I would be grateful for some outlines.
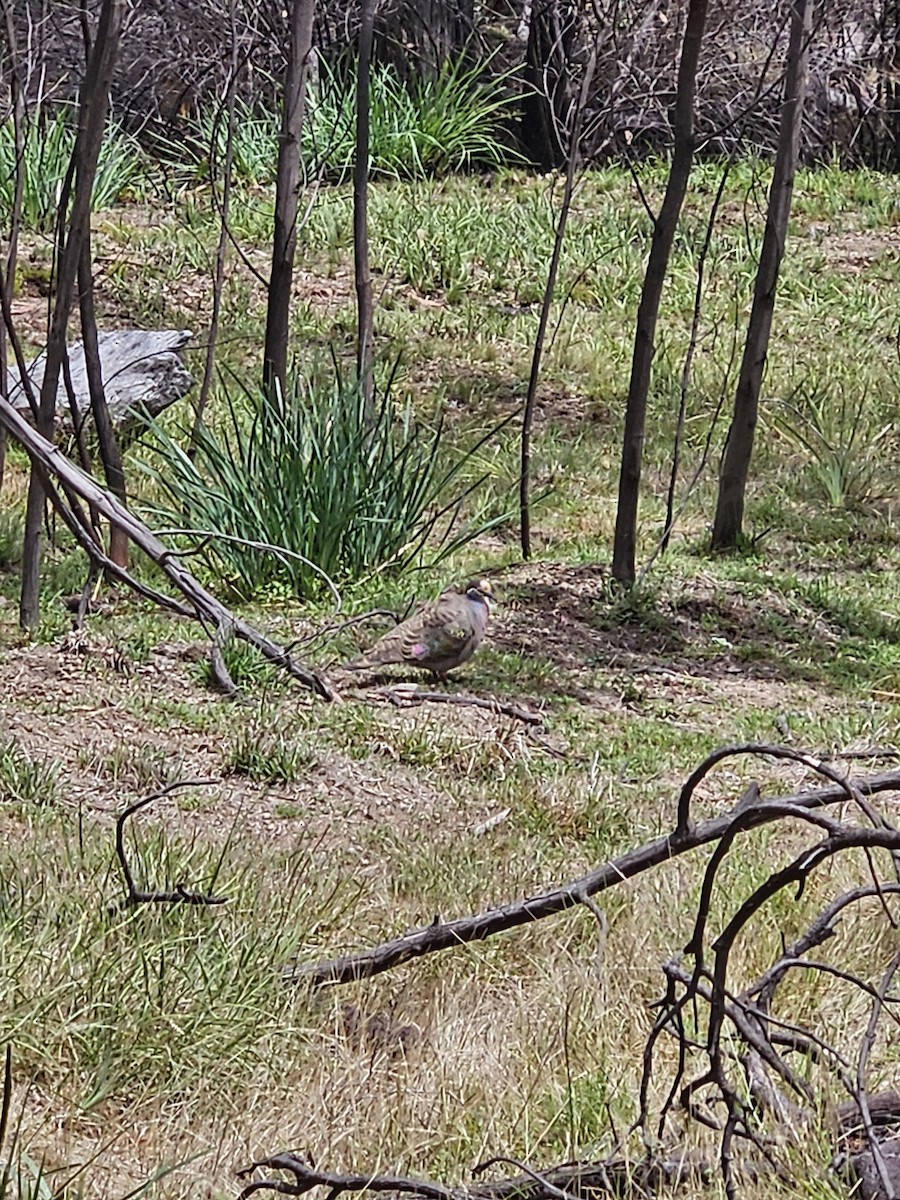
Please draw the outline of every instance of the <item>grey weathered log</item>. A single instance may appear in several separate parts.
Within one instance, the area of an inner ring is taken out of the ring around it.
[[[120,432],[139,424],[143,416],[156,416],[188,393],[195,382],[182,357],[182,350],[193,335],[189,330],[152,330],[120,329],[98,332],[98,341],[105,395],[113,425]],[[75,406],[82,420],[87,423],[91,418],[90,394],[82,341],[69,346],[68,354]],[[9,398],[12,405],[26,416],[30,416],[29,403],[18,371],[12,364],[9,369]],[[71,429],[71,410],[65,386],[61,379],[57,394],[57,423],[60,429]],[[30,366],[28,372],[35,394],[39,392],[43,381],[46,355],[42,353]]]

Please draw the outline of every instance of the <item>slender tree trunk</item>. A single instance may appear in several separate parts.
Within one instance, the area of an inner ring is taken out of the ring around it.
[[[679,68],[674,115],[673,157],[664,199],[655,223],[638,312],[623,438],[612,568],[614,578],[624,585],[631,586],[635,579],[636,531],[647,405],[660,300],[675,233],[690,173],[694,151],[693,112],[697,71],[709,0],[690,0]]]
[[[37,425],[38,431],[49,440],[53,438],[57,392],[61,369],[67,353],[66,338],[69,319],[74,300],[75,286],[90,221],[92,191],[108,110],[108,91],[117,52],[125,11],[125,0],[104,0],[80,95],[78,128],[73,152],[74,186],[71,214],[66,222],[68,188],[64,187],[60,202],[60,248],[57,266],[56,297],[46,349],[45,373],[41,387]],[[39,602],[42,528],[45,508],[45,496],[39,473],[32,468],[27,498],[20,601],[20,624],[29,629],[39,621]]]
[[[272,261],[269,284],[263,370],[264,387],[272,387],[277,383],[284,394],[286,389],[289,325],[293,271],[296,246],[301,176],[300,170],[301,138],[305,107],[306,85],[312,42],[315,0],[293,0],[289,7],[290,41],[285,77],[282,118],[277,172]]]
[[[353,181],[354,209],[354,263],[358,318],[357,368],[359,385],[362,390],[366,420],[374,420],[374,385],[373,372],[374,322],[371,271],[369,259],[367,214],[369,163],[369,111],[370,73],[373,43],[376,0],[361,0],[356,100],[356,142]]]
[[[19,66],[17,39],[11,4],[11,0],[3,0],[3,13],[6,50],[8,84],[11,104],[16,165],[6,261],[4,286],[11,301],[15,291],[18,242],[24,187],[24,138],[25,104]],[[8,352],[5,325],[0,321],[0,395],[8,395]],[[5,472],[7,433],[3,428],[0,432],[0,487],[1,489]]]
[[[766,223],[741,366],[735,396],[733,414],[720,469],[718,497],[710,549],[718,551],[734,548],[741,539],[746,488],[755,435],[762,379],[766,361],[780,267],[784,252],[795,175],[798,161],[812,24],[813,0],[793,0],[784,94],[778,148],[769,196]]]
[[[90,234],[89,229],[83,245],[79,273],[79,300],[84,358],[92,412],[107,486],[125,508],[127,502],[127,491],[121,451],[110,417],[103,381],[94,302]],[[129,545],[127,537],[119,526],[111,523],[109,535],[109,556],[116,565],[127,568],[129,564]]]
[[[548,322],[555,292],[558,270],[575,184],[575,175],[579,154],[584,113],[597,63],[597,48],[595,43],[584,73],[570,138],[565,184],[560,209],[532,358],[531,368],[522,421],[520,456],[520,539],[523,558],[527,560],[531,555],[531,438],[540,369]]]
[[[208,403],[213,381],[229,240],[229,215],[233,172],[236,96],[239,66],[239,51],[236,6],[236,0],[229,0],[229,21],[231,44],[231,62],[225,110],[227,123],[224,162],[222,166],[222,187],[219,232],[213,281],[212,309],[208,334],[203,376],[195,409],[191,437],[187,453],[193,459],[196,453],[205,410]],[[216,193],[218,122],[214,128],[210,143],[210,186]]]

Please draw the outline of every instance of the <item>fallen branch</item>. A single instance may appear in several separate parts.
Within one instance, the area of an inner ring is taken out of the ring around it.
[[[341,984],[374,976],[413,959],[491,937],[499,933],[561,913],[584,903],[584,897],[594,896],[665,861],[721,839],[740,815],[742,832],[800,812],[809,812],[847,800],[848,790],[868,797],[888,791],[900,791],[900,771],[890,771],[820,788],[767,802],[764,807],[742,800],[732,812],[695,825],[687,824],[683,833],[668,834],[620,856],[571,882],[535,897],[498,906],[487,911],[414,930],[370,950],[315,964],[289,965],[284,972],[285,981],[319,986],[328,983]],[[727,754],[769,755],[780,752],[779,748],[762,745],[729,746]],[[719,750],[709,758],[719,762],[725,754]],[[794,754],[810,766],[816,765],[810,758]],[[691,778],[708,773],[699,768]]]
[[[685,1151],[636,1163],[625,1159],[567,1164],[542,1171],[534,1171],[512,1160],[499,1157],[474,1168],[474,1176],[496,1162],[510,1162],[524,1170],[522,1175],[493,1182],[481,1182],[462,1187],[447,1187],[429,1180],[400,1176],[382,1176],[374,1174],[339,1175],[317,1170],[292,1153],[282,1153],[264,1158],[237,1172],[238,1178],[244,1179],[257,1170],[290,1172],[294,1182],[271,1178],[256,1180],[246,1185],[240,1193],[239,1200],[243,1200],[261,1190],[283,1195],[301,1196],[318,1187],[327,1188],[327,1200],[333,1200],[344,1192],[371,1192],[418,1196],[426,1200],[558,1200],[597,1192],[620,1196],[631,1194],[644,1197],[665,1187],[672,1188],[691,1184],[712,1182],[715,1172],[705,1157]],[[748,1168],[748,1174],[759,1174],[758,1170]]]
[[[877,902],[887,930],[898,927],[892,909],[900,884],[881,880],[874,851],[900,852],[900,833],[871,802],[877,792],[900,791],[900,771],[848,780],[803,753],[771,746],[751,745],[718,749],[692,772],[679,795],[674,832],[545,895],[461,920],[435,924],[360,955],[293,970],[289,978],[321,983],[362,977],[446,945],[470,941],[580,903],[596,915],[604,940],[609,926],[592,896],[605,888],[699,845],[716,842],[703,870],[693,925],[683,952],[663,965],[666,987],[644,1048],[637,1120],[606,1161],[539,1172],[506,1156],[492,1159],[474,1173],[502,1161],[518,1167],[525,1177],[495,1185],[472,1184],[463,1190],[409,1178],[326,1175],[285,1154],[255,1164],[293,1173],[294,1183],[272,1178],[253,1182],[242,1195],[265,1189],[296,1196],[322,1185],[332,1200],[346,1190],[397,1191],[439,1200],[569,1200],[590,1192],[638,1196],[663,1186],[708,1184],[720,1175],[729,1200],[735,1200],[740,1186],[766,1175],[789,1183],[792,1169],[782,1152],[807,1142],[821,1110],[815,1069],[826,1069],[851,1097],[852,1112],[839,1115],[837,1154],[868,1200],[888,1200],[900,1192],[900,1139],[884,1141],[884,1130],[898,1109],[897,1093],[871,1104],[866,1084],[868,1062],[883,1016],[900,1026],[900,998],[889,991],[900,968],[899,950],[875,987],[847,961],[817,961],[809,953],[836,935],[836,923],[849,908],[865,900]],[[740,991],[730,983],[739,949],[770,902],[789,888],[799,897],[811,876],[844,852],[861,852],[872,881],[832,900],[757,979]],[[816,971],[873,999],[854,1074],[846,1047],[772,1011],[777,991],[792,970]],[[690,816],[697,788],[719,762],[746,754],[799,761],[827,781],[825,786],[768,802],[753,782],[727,815],[697,825]],[[722,868],[746,831],[782,819],[814,833],[817,839],[771,871],[745,894],[734,896],[722,886]],[[710,1154],[660,1155],[672,1132],[670,1118],[676,1106],[719,1138],[717,1169]],[[658,1041],[671,1035],[677,1040],[677,1056],[660,1104],[654,1102]],[[639,1132],[647,1152],[643,1163],[613,1158]],[[821,810],[844,801],[851,816]]]
[[[283,1153],[259,1160],[237,1172],[239,1178],[244,1178],[256,1170],[263,1169],[287,1171],[294,1175],[294,1183],[276,1180],[261,1180],[250,1183],[239,1193],[242,1200],[260,1190],[270,1190],[280,1194],[300,1196],[317,1187],[329,1188],[329,1200],[345,1192],[386,1192],[419,1196],[429,1200],[462,1200],[466,1192],[444,1187],[426,1180],[415,1180],[400,1176],[354,1175],[335,1175],[316,1170],[294,1154]]]
[[[78,514],[53,485],[54,478],[60,482],[63,492],[77,496],[92,506],[118,528],[157,565],[175,587],[185,596],[198,619],[217,629],[223,627],[252,646],[267,659],[324,699],[334,700],[333,689],[322,674],[295,661],[282,647],[236,616],[193,577],[180,563],[176,552],[171,551],[136,517],[109,492],[67,458],[56,446],[36,432],[4,398],[0,395],[0,423],[19,441],[43,476],[44,487],[54,504],[89,556],[141,595],[150,590],[136,582],[127,570],[115,566],[79,519]],[[154,600],[181,613],[190,611],[176,601],[167,601],[154,592]]]
[[[198,893],[179,883],[172,891],[145,891],[137,887],[125,853],[124,836],[125,824],[130,817],[153,802],[182,788],[211,785],[216,780],[191,780],[173,783],[137,801],[124,810],[116,821],[116,851],[122,870],[129,904],[148,903],[183,903],[201,906],[213,906],[227,903],[227,898]]]
[[[521,707],[494,699],[486,699],[465,694],[445,693],[418,689],[415,685],[408,689],[402,685],[391,687],[375,688],[371,694],[384,698],[397,707],[415,707],[423,703],[445,704],[476,707],[500,715],[504,715],[527,724],[535,726],[543,724],[543,715]]]

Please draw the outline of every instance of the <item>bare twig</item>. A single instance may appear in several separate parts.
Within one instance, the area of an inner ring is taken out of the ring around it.
[[[541,725],[544,719],[543,715],[500,700],[482,698],[464,694],[434,692],[415,688],[406,689],[402,686],[375,688],[373,694],[386,699],[398,707],[413,707],[425,703],[447,704],[480,708],[498,714],[508,716],[529,725],[536,726]]]
[[[492,1166],[500,1163],[513,1166],[541,1187],[544,1194],[552,1200],[574,1200],[574,1194],[550,1181],[545,1174],[536,1171],[517,1159],[501,1155],[497,1155],[477,1165],[472,1171],[473,1175],[477,1176]]]
[[[519,491],[520,495],[520,536],[523,557],[527,560],[531,555],[531,436],[541,363],[546,333],[555,292],[558,271],[575,184],[575,175],[579,155],[583,118],[597,63],[597,47],[595,43],[592,47],[581,85],[570,139],[563,197],[557,220],[554,241],[533,350],[530,374],[522,420]]]
[[[292,1153],[283,1153],[264,1158],[237,1172],[239,1178],[245,1178],[256,1170],[274,1170],[290,1172],[293,1182],[281,1179],[260,1179],[247,1184],[238,1197],[243,1200],[259,1191],[298,1196],[320,1187],[327,1189],[327,1200],[333,1200],[342,1193],[367,1191],[418,1196],[428,1200],[567,1200],[571,1197],[598,1192],[615,1196],[652,1194],[664,1188],[688,1184],[710,1183],[714,1170],[706,1157],[684,1149],[664,1157],[656,1156],[640,1164],[623,1158],[565,1164],[537,1172],[511,1158],[499,1155],[473,1169],[476,1176],[496,1162],[509,1162],[524,1172],[516,1177],[452,1188],[428,1180],[372,1174],[337,1175],[317,1170]],[[759,1174],[758,1168],[748,1165],[746,1173],[750,1176]]]
[[[786,949],[782,955],[760,978],[740,994],[743,1001],[755,998],[760,1009],[767,1011],[773,1001],[776,989],[790,968],[811,950],[835,936],[834,924],[838,916],[850,905],[879,894],[879,890],[873,886],[857,888],[845,893],[829,904],[797,939]],[[900,894],[900,884],[884,883],[880,889],[883,894]]]
[[[197,549],[197,553],[210,542],[216,540],[239,545],[269,553],[278,558],[289,558],[300,562],[311,569],[326,584],[335,602],[335,611],[340,613],[342,606],[341,595],[331,577],[318,565],[300,552],[267,542],[245,538],[216,530],[183,528],[166,528],[154,531],[156,536],[190,536],[204,539]],[[169,551],[171,557],[184,557],[191,552]]]
[[[212,642],[210,654],[210,668],[212,679],[216,687],[229,699],[236,699],[240,694],[240,690],[231,676],[224,658],[224,651],[232,636],[232,630],[224,622],[215,632]]]
[[[201,906],[212,906],[226,903],[228,899],[195,892],[179,882],[172,891],[145,891],[137,887],[125,853],[124,836],[125,824],[130,817],[156,800],[187,787],[208,786],[218,781],[206,779],[175,782],[139,800],[126,808],[116,821],[116,851],[121,867],[126,886],[128,904],[149,903],[183,903]]]

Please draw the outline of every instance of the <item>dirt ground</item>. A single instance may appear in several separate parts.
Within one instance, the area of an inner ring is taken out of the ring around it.
[[[168,805],[165,810],[186,829],[228,830],[234,820],[273,839],[297,837],[297,827],[277,814],[294,805],[306,836],[327,837],[338,827],[343,845],[355,830],[388,817],[397,829],[426,828],[438,811],[446,836],[490,818],[490,813],[429,782],[429,773],[406,764],[388,740],[378,743],[378,728],[451,732],[461,757],[469,745],[505,745],[508,758],[544,753],[570,759],[579,750],[556,730],[553,715],[562,705],[576,705],[584,717],[628,721],[629,713],[659,712],[674,727],[699,733],[733,713],[755,708],[772,712],[771,740],[781,741],[787,714],[839,703],[801,679],[791,679],[783,646],[748,662],[738,660],[740,646],[759,639],[758,612],[734,589],[702,579],[651,624],[605,619],[608,575],[604,567],[518,566],[495,580],[500,599],[483,656],[459,672],[449,689],[489,698],[496,693],[489,654],[502,655],[506,701],[548,715],[547,728],[534,729],[503,714],[457,705],[393,706],[378,693],[379,685],[414,682],[409,673],[389,672],[349,688],[336,676],[344,703],[370,706],[378,718],[368,746],[330,748],[319,745],[303,778],[287,783],[258,783],[225,770],[232,727],[252,718],[254,701],[236,705],[201,684],[196,663],[207,651],[193,628],[179,621],[139,662],[130,656],[107,618],[103,634],[87,626],[46,644],[12,644],[0,650],[0,733],[13,737],[28,752],[58,764],[64,783],[62,801],[106,820],[137,792],[172,779],[203,780],[207,803],[192,811]],[[312,699],[298,689],[282,690],[266,700],[268,723],[287,729],[300,716],[295,735],[302,740],[314,720]],[[818,617],[793,614],[805,635],[819,639],[825,652],[838,634]],[[515,678],[517,658],[523,667],[520,685]]]

